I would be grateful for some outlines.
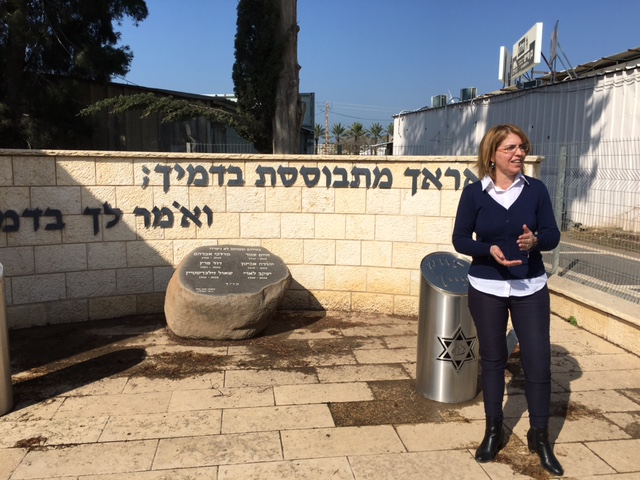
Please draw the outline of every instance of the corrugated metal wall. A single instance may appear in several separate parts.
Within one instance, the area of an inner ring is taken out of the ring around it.
[[[472,101],[453,104],[443,107],[412,112],[396,116],[394,123],[394,155],[423,154],[418,150],[439,149],[436,153],[466,154],[469,147],[475,148],[488,127],[500,123],[511,123],[519,125],[530,137],[532,144],[555,143],[594,143],[609,139],[636,138],[640,136],[640,68],[636,67],[616,72],[508,93],[476,98]]]
[[[561,194],[565,224],[581,224],[591,227],[619,228],[640,233],[640,141],[640,67],[633,67],[618,71],[556,84],[479,98],[466,102],[399,115],[394,122],[394,155],[475,155],[482,136],[493,125],[504,123],[517,124],[530,136],[534,154],[546,157],[541,169],[541,177],[555,197],[558,160],[561,151],[567,151],[567,178]]]

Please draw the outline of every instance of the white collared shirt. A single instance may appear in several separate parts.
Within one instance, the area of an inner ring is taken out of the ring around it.
[[[469,283],[477,290],[486,293],[502,297],[517,296],[525,296],[530,295],[542,289],[545,285],[547,281],[547,274],[541,276],[529,279],[495,280],[478,278],[468,275]],[[519,174],[507,190],[504,190],[496,186],[490,176],[485,176],[481,181],[482,186],[495,201],[507,209],[514,203],[522,192],[524,185],[528,182],[523,174]]]

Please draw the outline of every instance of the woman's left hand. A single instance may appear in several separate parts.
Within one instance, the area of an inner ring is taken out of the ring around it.
[[[519,236],[517,241],[520,251],[529,251],[533,249],[537,244],[537,237],[530,230],[525,223],[523,226],[523,234]]]

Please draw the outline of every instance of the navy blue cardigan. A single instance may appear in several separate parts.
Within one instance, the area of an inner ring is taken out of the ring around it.
[[[557,226],[548,192],[545,185],[539,180],[526,176],[528,183],[525,182],[522,192],[510,208],[506,209],[494,200],[487,191],[482,189],[481,181],[477,181],[464,188],[460,198],[452,236],[454,249],[458,252],[472,257],[469,275],[483,279],[504,280],[530,278],[535,278],[545,273],[541,252],[554,249],[560,242],[560,232]],[[537,237],[537,246],[529,252],[519,250],[517,239],[522,234],[524,223]],[[498,245],[508,260],[522,260],[522,265],[511,267],[501,266],[490,254],[490,249],[493,244]],[[476,233],[476,238],[471,237]]]

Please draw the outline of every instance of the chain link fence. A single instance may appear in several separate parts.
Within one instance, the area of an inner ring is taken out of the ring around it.
[[[606,292],[635,303],[640,303],[640,139],[628,139],[558,145],[552,144],[537,145],[532,148],[534,153],[545,157],[541,170],[540,178],[547,185],[553,202],[557,220],[562,232],[561,246],[547,257],[552,273]]]
[[[251,154],[258,153],[251,143],[217,144],[191,143],[187,141],[185,149],[186,153],[220,153],[243,154]]]

